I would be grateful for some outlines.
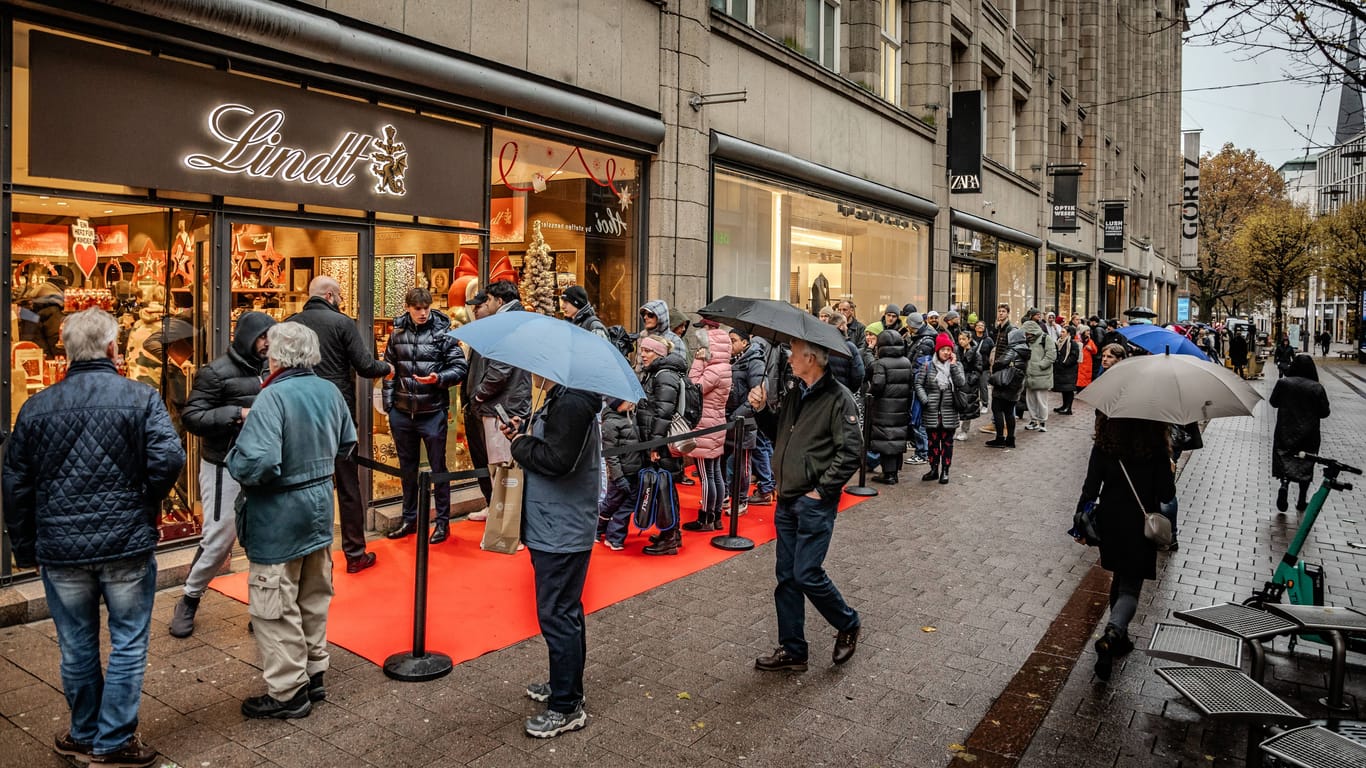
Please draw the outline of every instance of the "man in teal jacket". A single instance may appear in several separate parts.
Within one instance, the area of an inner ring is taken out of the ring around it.
[[[333,460],[352,451],[358,438],[346,404],[336,387],[312,372],[320,359],[318,335],[300,323],[284,322],[269,328],[269,374],[227,459],[227,468],[243,489],[238,503],[237,532],[249,560],[249,605],[268,693],[244,700],[241,709],[250,718],[297,718],[309,715],[312,703],[324,698],[323,674],[330,663],[326,647],[326,620],[332,594]]]

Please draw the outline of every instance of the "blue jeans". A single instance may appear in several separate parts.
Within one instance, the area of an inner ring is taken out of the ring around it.
[[[597,530],[599,538],[605,536],[607,541],[619,545],[624,544],[637,499],[637,493],[632,483],[624,477],[607,485],[603,498],[599,501]]]
[[[421,447],[425,444],[431,473],[446,473],[447,411],[443,410],[411,416],[394,408],[388,413],[391,433],[402,473],[402,516],[405,524],[414,523],[417,517]],[[442,483],[434,485],[435,521],[449,520],[450,506],[450,483]]]
[[[752,467],[756,485],[756,493],[765,494],[773,493],[775,489],[775,482],[772,471],[771,463],[773,451],[773,444],[764,434],[758,433],[755,447],[750,454]]]
[[[775,600],[780,645],[794,658],[806,659],[808,655],[807,643],[804,637],[805,597],[838,632],[850,631],[860,626],[859,614],[846,604],[842,596],[823,568],[831,537],[837,509],[837,502],[812,499],[804,496],[792,501],[778,500],[774,517],[777,539]]]
[[[156,557],[151,555],[86,566],[42,568],[42,581],[57,634],[61,655],[60,670],[64,692],[71,712],[70,736],[74,741],[91,744],[94,755],[108,754],[121,748],[135,735],[147,658],[156,576]],[[107,671],[101,668],[100,639],[100,597],[106,604],[111,645]]]
[[[913,443],[915,456],[922,458],[927,458],[929,449],[928,444],[928,434],[923,424],[912,425]]]

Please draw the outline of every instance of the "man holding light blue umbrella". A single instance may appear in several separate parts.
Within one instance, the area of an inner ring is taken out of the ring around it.
[[[636,402],[645,396],[628,362],[608,340],[561,320],[528,312],[515,312],[486,317],[450,333],[488,359],[535,374],[554,383],[542,408],[527,420],[511,416],[501,426],[511,443],[511,453],[526,475],[523,502],[522,539],[530,554],[535,577],[538,622],[549,652],[549,682],[528,685],[527,696],[548,706],[544,712],[527,719],[523,728],[529,737],[548,738],[585,727],[583,676],[586,653],[585,616],[581,597],[596,533],[601,454],[598,414],[603,396]]]

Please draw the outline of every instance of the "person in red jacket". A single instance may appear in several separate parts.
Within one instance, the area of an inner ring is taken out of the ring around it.
[[[1081,391],[1093,381],[1093,370],[1094,364],[1100,354],[1100,350],[1092,336],[1089,328],[1083,326],[1078,329],[1078,340],[1081,345],[1081,354],[1078,360],[1076,390]]]

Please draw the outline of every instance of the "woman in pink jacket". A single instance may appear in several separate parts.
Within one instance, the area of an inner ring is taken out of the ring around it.
[[[700,386],[702,393],[702,416],[696,428],[703,429],[717,426],[726,422],[726,406],[732,384],[730,366],[730,337],[713,321],[703,319],[705,345],[696,350],[688,377]],[[722,507],[726,496],[724,464],[725,431],[719,431],[696,438],[697,446],[689,455],[698,461],[702,493],[702,504],[697,521],[683,524],[684,530],[695,531],[721,530]]]

